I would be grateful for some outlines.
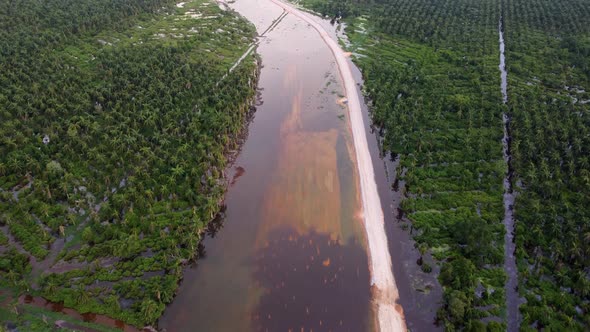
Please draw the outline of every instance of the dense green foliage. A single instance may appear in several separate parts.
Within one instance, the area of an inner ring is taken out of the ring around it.
[[[61,0],[48,2],[0,0],[0,254],[0,278],[16,275],[44,297],[84,312],[103,313],[136,325],[153,324],[173,297],[182,273],[182,265],[198,255],[197,245],[204,227],[217,214],[224,190],[223,173],[228,153],[236,148],[249,111],[248,103],[254,94],[257,67],[250,57],[227,76],[223,76],[252,42],[253,27],[232,13],[223,11],[214,3],[198,0],[178,5],[168,0],[145,1],[129,0]],[[13,269],[5,258],[9,254],[14,258],[31,256],[31,266],[26,270]]]
[[[516,230],[518,269],[521,279],[521,293],[527,300],[521,307],[523,318],[521,329],[587,330],[590,326],[590,212],[590,93],[584,90],[590,89],[590,2],[570,0],[556,2],[541,0],[532,1],[514,0],[508,2],[505,11],[507,50],[507,62],[509,73],[509,103],[511,107],[512,121],[514,170],[521,186],[515,209],[517,221]],[[536,12],[530,8],[540,8]]]
[[[442,266],[439,279],[444,289],[444,303],[438,315],[448,330],[462,327],[475,330],[503,328],[498,319],[479,319],[484,316],[504,317],[503,226],[502,179],[506,171],[501,148],[503,111],[511,117],[513,186],[518,192],[515,206],[517,253],[520,286],[519,292],[527,301],[521,307],[523,329],[548,327],[553,330],[581,330],[590,326],[590,231],[590,187],[589,143],[590,73],[590,4],[584,0],[549,1],[497,0],[459,1],[403,0],[350,1],[346,0],[305,0],[304,5],[324,15],[343,15],[348,25],[346,31],[351,43],[347,46],[353,53],[365,76],[366,91],[372,102],[372,118],[384,136],[384,150],[400,158],[398,174],[406,194],[402,207],[416,232],[415,238],[421,251],[429,249]],[[500,93],[498,25],[502,17],[504,24],[509,84],[509,105],[503,105]]]

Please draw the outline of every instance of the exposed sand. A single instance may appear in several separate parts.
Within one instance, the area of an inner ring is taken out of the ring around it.
[[[319,24],[302,12],[288,4],[277,0],[271,0],[272,2],[306,22],[317,31],[333,53],[339,68],[343,81],[347,98],[351,127],[355,148],[358,171],[359,172],[364,224],[367,237],[370,270],[377,324],[380,331],[407,331],[401,307],[396,304],[399,296],[393,275],[390,255],[384,225],[384,219],[376,184],[372,162],[368,147],[361,109],[360,99],[356,89],[355,82],[345,54],[339,46]]]

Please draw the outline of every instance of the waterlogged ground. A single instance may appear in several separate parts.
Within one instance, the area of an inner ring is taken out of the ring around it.
[[[262,37],[258,49],[263,65],[260,78],[261,97],[248,137],[232,170],[237,176],[227,194],[224,228],[204,242],[206,254],[195,267],[187,271],[177,296],[158,324],[169,331],[294,330],[320,330],[361,331],[370,329],[370,280],[360,210],[358,182],[347,110],[339,101],[344,93],[333,56],[316,31],[300,19],[290,14],[282,15],[284,10],[267,0],[240,0],[231,6],[255,24]]]

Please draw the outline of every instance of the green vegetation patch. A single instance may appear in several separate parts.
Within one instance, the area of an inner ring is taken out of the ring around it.
[[[0,1],[0,236],[0,279],[8,280],[21,291],[29,291],[84,313],[105,314],[137,326],[154,324],[174,295],[185,264],[199,256],[198,245],[204,228],[217,213],[225,190],[223,175],[229,153],[237,149],[240,134],[247,120],[256,82],[256,64],[251,56],[229,73],[230,68],[253,42],[254,27],[230,11],[224,11],[214,2],[197,0],[177,4],[168,0],[149,1],[61,0],[49,3]],[[23,257],[31,260],[24,270],[16,265]]]
[[[440,280],[445,292],[443,306],[437,316],[450,331],[462,326],[473,328],[482,324],[481,318],[491,316],[502,317],[505,300],[503,282],[489,282],[488,274],[497,274],[505,279],[501,266],[503,262],[503,228],[502,181],[506,167],[502,160],[502,139],[501,112],[497,65],[491,61],[492,54],[480,55],[471,52],[472,45],[454,44],[443,46],[426,46],[417,42],[371,32],[372,39],[365,37],[365,47],[357,52],[365,56],[358,59],[366,78],[366,90],[372,101],[373,120],[383,128],[384,148],[400,159],[397,173],[405,183],[406,200],[402,204],[402,208],[416,230],[415,240],[420,248],[447,248],[433,251],[433,255],[442,265]],[[489,329],[503,326],[493,321],[487,324]],[[487,285],[485,294],[476,292],[483,284]],[[351,34],[354,47],[357,32]]]

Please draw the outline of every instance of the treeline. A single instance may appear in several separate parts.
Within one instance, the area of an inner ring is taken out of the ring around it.
[[[228,153],[238,147],[239,137],[250,111],[248,102],[253,98],[256,81],[256,65],[252,59],[246,60],[229,76],[222,78],[247,47],[255,29],[242,19],[200,0],[189,2],[181,9],[170,1],[144,1],[62,0],[49,2],[1,0],[0,5],[0,232],[0,284],[30,291],[83,312],[103,313],[138,326],[154,323],[171,300],[182,276],[182,266],[198,256],[200,236],[208,222],[217,214],[224,190],[223,175]],[[35,257],[36,262],[15,269],[14,264],[23,254]],[[197,14],[216,18],[207,21],[193,18]],[[44,272],[39,266],[50,266]]]
[[[443,1],[420,1],[416,2],[403,0],[360,1],[336,0],[321,1],[307,0],[305,4],[324,16],[342,15],[344,17],[357,17],[366,14],[371,20],[371,28],[387,34],[416,41],[436,47],[451,48],[459,47],[468,48],[468,52],[480,53],[486,49],[481,47],[482,38],[489,42],[494,30],[489,28],[497,26],[498,20],[499,2],[495,0],[475,1],[457,1],[453,2]]]

